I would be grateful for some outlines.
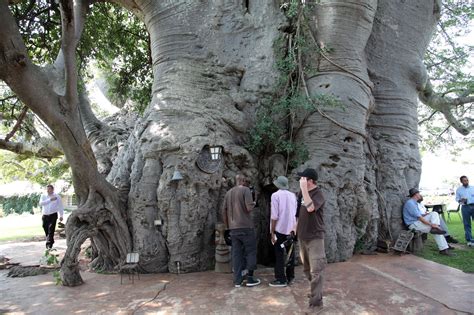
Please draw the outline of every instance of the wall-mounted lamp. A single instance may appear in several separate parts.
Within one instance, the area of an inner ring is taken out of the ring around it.
[[[222,148],[221,146],[210,146],[211,159],[214,160],[219,160],[221,158]]]
[[[206,173],[211,174],[217,172],[220,168],[223,162],[223,147],[219,145],[204,145],[199,154],[196,160],[196,164],[200,170]]]
[[[171,181],[177,181],[175,182],[182,180],[183,178],[182,174],[177,170],[175,170],[172,178]]]

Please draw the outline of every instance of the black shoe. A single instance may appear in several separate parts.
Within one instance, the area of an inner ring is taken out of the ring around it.
[[[448,243],[451,243],[456,244],[460,242],[454,238],[450,235],[446,235],[445,238]]]
[[[439,254],[447,256],[453,256],[455,255],[448,250],[449,249],[446,249],[439,251]]]
[[[250,275],[247,279],[246,286],[250,287],[259,285],[261,282],[258,278],[250,277]]]
[[[446,231],[443,230],[439,228],[435,227],[433,227],[432,229],[431,227],[430,233],[433,234],[437,234],[441,235],[446,234]]]
[[[278,280],[275,280],[271,282],[270,281],[269,286],[274,287],[286,287],[288,285],[287,282]]]

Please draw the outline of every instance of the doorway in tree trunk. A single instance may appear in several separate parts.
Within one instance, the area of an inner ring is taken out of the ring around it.
[[[270,227],[271,205],[271,195],[278,190],[273,184],[269,184],[262,188],[262,195],[259,201],[259,214],[258,223],[259,229],[257,234],[258,250],[257,255],[257,259],[258,263],[267,266],[274,266],[275,260],[274,249],[271,243],[270,238]]]

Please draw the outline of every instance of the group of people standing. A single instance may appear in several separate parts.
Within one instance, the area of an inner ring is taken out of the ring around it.
[[[301,258],[304,273],[310,282],[309,306],[313,308],[322,307],[323,272],[327,263],[325,253],[324,239],[325,229],[323,217],[324,196],[317,184],[318,174],[314,169],[308,168],[298,174],[300,178],[300,191],[296,194],[289,191],[288,180],[285,176],[279,176],[273,183],[278,189],[271,197],[270,240],[274,247],[275,257],[274,280],[268,284],[273,287],[284,287],[291,284],[295,276],[294,267],[295,258],[292,242],[298,237]],[[230,230],[232,249],[233,280],[235,287],[260,285],[261,281],[253,275],[256,268],[256,238],[251,213],[255,205],[255,201],[243,175],[236,175],[236,186],[229,190],[225,196],[222,215],[225,227]],[[409,190],[409,198],[405,203],[403,209],[403,218],[407,228],[433,234],[441,255],[452,256],[452,246],[448,243],[459,243],[456,239],[450,235],[446,224],[437,212],[428,212],[422,203],[423,197],[418,189],[413,188]],[[474,246],[471,228],[471,221],[474,217],[474,187],[470,186],[467,176],[463,176],[459,179],[463,185],[456,190],[456,200],[461,206],[466,241],[468,246]]]
[[[289,190],[288,179],[280,175],[273,183],[278,189],[271,197],[270,240],[274,247],[275,257],[275,279],[268,284],[273,287],[284,287],[291,283],[295,277],[294,268],[295,256],[291,246],[297,235],[299,243],[300,253],[304,273],[310,282],[309,308],[322,307],[323,274],[326,264],[324,240],[325,228],[323,217],[324,196],[317,184],[318,174],[314,169],[308,168],[298,174],[300,190],[296,195]],[[244,175],[236,175],[236,185],[225,194],[222,215],[225,227],[229,230],[232,244],[232,258],[233,280],[235,287],[260,285],[261,281],[253,275],[257,265],[257,242],[251,213],[256,203]],[[422,203],[423,197],[418,189],[412,188],[403,208],[403,219],[408,228],[433,234],[441,255],[451,256],[453,247],[448,244],[459,242],[449,235],[446,224],[436,211],[428,213]],[[43,229],[46,237],[46,248],[52,248],[54,241],[54,233],[57,219],[63,221],[63,208],[60,197],[54,193],[53,185],[47,185],[47,195],[41,196]],[[459,179],[463,185],[456,190],[456,200],[461,206],[466,241],[468,246],[474,246],[471,228],[471,221],[474,217],[474,187],[470,186],[467,176],[463,176]]]
[[[275,255],[275,279],[268,284],[273,287],[284,287],[291,283],[294,278],[294,252],[291,247],[296,234],[299,242],[300,254],[304,273],[310,282],[309,307],[313,308],[322,307],[323,272],[327,263],[325,254],[324,237],[325,230],[323,216],[323,208],[325,201],[322,191],[317,185],[318,175],[314,169],[308,168],[299,173],[300,192],[296,194],[289,191],[288,180],[285,176],[280,176],[273,182],[278,189],[271,197],[270,239],[274,247]],[[261,281],[253,275],[256,268],[256,238],[251,213],[255,205],[250,190],[246,185],[246,181],[244,175],[236,175],[236,185],[226,193],[223,205],[222,217],[226,228],[230,230],[232,249],[233,283],[235,287],[260,285]]]

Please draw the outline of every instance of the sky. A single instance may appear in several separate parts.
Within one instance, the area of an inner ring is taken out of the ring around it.
[[[460,184],[459,177],[465,175],[474,179],[474,150],[470,149],[467,149],[459,153],[459,154],[456,158],[448,152],[440,150],[436,153],[427,152],[422,155],[422,172],[419,187],[427,189],[448,188],[457,188]]]

